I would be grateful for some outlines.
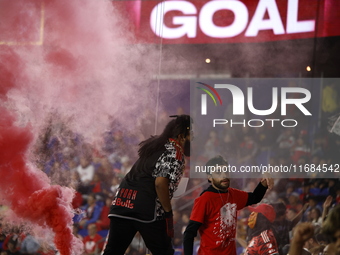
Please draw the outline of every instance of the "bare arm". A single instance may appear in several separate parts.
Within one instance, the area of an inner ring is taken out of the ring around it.
[[[303,247],[306,241],[310,239],[314,234],[314,228],[312,224],[310,223],[305,222],[297,225],[295,230],[294,231],[293,239],[292,239],[288,255],[301,255],[302,253]]]
[[[155,186],[157,195],[162,206],[165,211],[165,212],[169,212],[172,210],[170,197],[169,190],[169,179],[165,177],[157,177],[155,180]]]
[[[323,205],[322,220],[322,222],[325,221],[326,218],[329,211],[329,209],[331,205],[333,198],[332,196],[328,196],[325,201]]]
[[[291,227],[295,227],[297,224],[301,219],[304,213],[307,209],[309,207],[309,203],[306,203],[303,207],[293,219],[292,221],[292,225],[294,225]]]

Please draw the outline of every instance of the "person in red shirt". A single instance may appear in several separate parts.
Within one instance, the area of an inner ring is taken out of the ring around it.
[[[99,231],[104,230],[108,230],[110,226],[110,220],[107,216],[109,213],[110,207],[112,200],[110,197],[106,197],[105,200],[105,204],[102,208],[100,216],[98,220],[95,224],[96,224],[98,232]]]
[[[97,233],[97,229],[96,224],[92,223],[90,224],[89,224],[87,228],[88,230],[88,235],[84,237],[83,241],[84,245],[84,255],[92,255],[97,254],[103,249],[104,241],[105,241],[102,236],[101,236]]]
[[[265,204],[261,204],[255,207],[247,207],[252,212],[249,217],[248,221],[249,231],[248,236],[250,240],[246,249],[244,255],[279,255],[278,247],[274,233],[272,229],[272,224],[276,217],[276,213],[272,205]]]
[[[199,231],[201,239],[198,255],[223,254],[229,254],[236,255],[236,245],[235,241],[237,218],[237,211],[249,205],[259,203],[265,194],[268,187],[272,187],[274,181],[270,178],[262,179],[253,192],[246,192],[233,188],[229,187],[230,181],[228,173],[222,171],[220,172],[208,173],[208,180],[211,184],[195,201],[191,214],[189,223],[184,233],[183,244],[185,255],[193,255],[193,245],[194,239]],[[205,166],[228,166],[228,162],[220,155],[209,160]]]

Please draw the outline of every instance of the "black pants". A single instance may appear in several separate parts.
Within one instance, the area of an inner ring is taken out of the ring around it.
[[[174,250],[171,242],[171,238],[167,236],[166,229],[166,224],[165,220],[161,220],[150,223],[143,223],[138,221],[125,219],[116,217],[110,217],[110,228],[108,240],[103,255],[123,255],[130,244],[136,233],[139,231],[147,247],[153,255],[174,255]]]

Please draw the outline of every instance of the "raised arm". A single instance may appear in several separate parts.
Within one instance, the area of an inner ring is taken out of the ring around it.
[[[332,196],[328,196],[323,204],[322,220],[322,222],[324,222],[326,218],[329,211],[329,209],[331,205],[333,198]]]
[[[253,192],[249,192],[248,195],[248,199],[246,205],[246,206],[259,203],[262,199],[264,196],[268,188],[273,186],[273,180],[270,178],[263,178],[261,181],[254,190]]]

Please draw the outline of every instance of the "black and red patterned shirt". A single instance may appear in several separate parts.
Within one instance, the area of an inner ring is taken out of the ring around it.
[[[279,255],[277,243],[273,232],[270,228],[269,230],[262,231],[258,236],[254,236],[249,243],[244,254],[245,255]]]
[[[152,174],[153,178],[161,177],[165,177],[169,179],[169,193],[171,199],[174,193],[177,189],[179,183],[182,177],[184,168],[184,156],[181,151],[177,147],[178,145],[174,142],[170,142],[165,145],[166,151],[162,154],[155,165],[155,169]],[[156,204],[156,213],[158,218],[162,217],[164,211],[160,202],[157,197]]]
[[[110,209],[109,217],[117,217],[136,220],[143,222],[151,222],[157,219],[162,219],[164,211],[158,198],[155,187],[155,179],[158,177],[165,177],[169,179],[169,194],[171,199],[177,188],[183,174],[184,166],[185,162],[182,150],[174,140],[172,141],[168,141],[164,146],[164,150],[155,152],[152,156],[144,160],[138,159],[129,172],[122,181],[116,193]]]

